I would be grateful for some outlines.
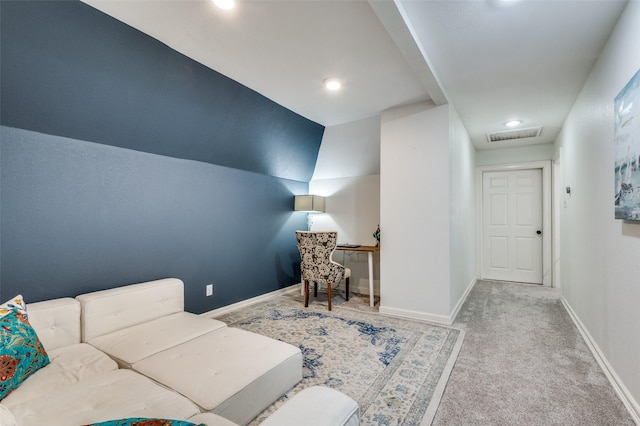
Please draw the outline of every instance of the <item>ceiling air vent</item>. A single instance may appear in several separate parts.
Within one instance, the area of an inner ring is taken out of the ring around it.
[[[490,133],[486,134],[488,142],[502,142],[520,139],[539,137],[542,131],[542,127],[534,127],[532,128],[528,128],[512,130]]]

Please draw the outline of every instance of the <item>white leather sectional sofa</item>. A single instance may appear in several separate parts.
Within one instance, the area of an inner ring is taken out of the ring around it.
[[[59,425],[70,426],[129,417],[149,417],[187,420],[212,426],[227,426],[247,423],[302,379],[302,354],[298,348],[280,341],[227,326],[222,322],[183,311],[183,283],[177,279],[165,279],[85,294],[77,297],[51,300],[27,305],[29,320],[50,358],[50,364],[37,371],[0,402],[0,424],[23,426]],[[326,388],[315,387],[303,390],[269,417],[263,424],[280,425],[359,425],[358,403],[342,393]],[[319,411],[312,419],[306,416],[314,410]]]

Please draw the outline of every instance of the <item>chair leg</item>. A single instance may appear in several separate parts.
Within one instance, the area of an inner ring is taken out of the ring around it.
[[[332,300],[331,287],[331,283],[329,283],[327,284],[328,300],[328,310],[331,311],[332,309]]]
[[[349,283],[350,278],[348,277],[345,279],[346,283],[346,301],[349,301]]]
[[[318,293],[318,283],[316,282],[314,282],[314,297],[318,298],[317,297]]]
[[[309,284],[308,280],[304,280],[303,285],[304,283],[305,298],[305,302],[304,306],[307,307],[308,307],[309,299]]]

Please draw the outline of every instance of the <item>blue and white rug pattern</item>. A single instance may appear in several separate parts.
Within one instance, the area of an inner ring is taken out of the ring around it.
[[[229,325],[272,337],[299,347],[303,354],[303,380],[250,424],[257,425],[287,399],[306,387],[317,385],[327,386],[341,391],[350,396],[360,404],[361,425],[420,425],[432,399],[439,382],[448,378],[447,364],[456,354],[454,348],[463,335],[460,330],[380,315],[335,307],[333,311],[327,311],[326,307],[317,304],[304,308],[299,298],[284,295],[228,314],[218,318]],[[434,407],[430,408],[431,415],[435,413]]]

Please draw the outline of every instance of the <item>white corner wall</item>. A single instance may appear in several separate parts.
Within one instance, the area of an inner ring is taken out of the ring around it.
[[[314,215],[312,230],[333,230],[338,231],[339,243],[354,243],[364,245],[375,245],[376,241],[373,235],[380,221],[380,175],[319,180],[311,181],[309,185],[310,192],[327,197],[326,202],[326,213]],[[351,275],[350,286],[353,291],[363,294],[369,294],[368,267],[368,256],[366,252],[336,251],[333,256],[334,260],[351,269]],[[373,263],[374,293],[379,294],[379,279],[380,253],[374,253]]]
[[[381,117],[381,230],[382,234],[380,259],[381,301],[380,311],[391,314],[443,322],[449,322],[450,305],[450,222],[449,105],[435,107],[430,101],[384,111]]]
[[[312,230],[337,230],[340,242],[374,245],[373,232],[380,223],[382,251],[374,256],[374,292],[381,294],[381,311],[390,314],[450,324],[475,281],[476,236],[475,213],[475,150],[455,110],[447,105],[437,107],[428,101],[387,111],[381,116],[330,127],[325,130],[313,178],[309,185],[310,193],[326,196],[326,213],[314,215]],[[352,285],[355,291],[368,293],[368,266],[366,254],[337,252],[334,259],[352,269]],[[384,268],[387,279],[380,279]]]
[[[450,314],[453,320],[476,281],[476,228],[475,163],[476,151],[460,118],[455,109],[450,107],[450,151],[449,155],[450,171],[450,258]]]
[[[561,225],[562,293],[565,301],[619,386],[618,390],[635,413],[640,414],[640,334],[640,224],[614,220],[614,122],[613,99],[640,67],[640,2],[630,1],[626,8],[566,121],[557,142],[558,150],[562,150],[562,187],[571,186],[571,196],[563,192],[560,211]]]

